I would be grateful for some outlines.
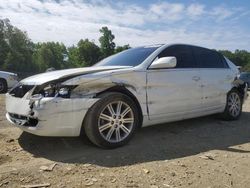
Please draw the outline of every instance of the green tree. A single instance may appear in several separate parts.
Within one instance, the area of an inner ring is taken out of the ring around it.
[[[64,44],[56,42],[47,42],[45,43],[40,43],[36,44],[36,47],[33,55],[33,59],[34,63],[38,68],[39,71],[42,72],[49,68],[54,67],[52,68],[58,69],[67,68],[67,63],[66,59],[67,55],[67,50]]]
[[[101,52],[100,54],[100,49],[95,43],[90,41],[87,39],[83,40],[80,40],[78,43],[78,47],[79,59],[82,66],[91,66],[100,60]]]
[[[29,38],[28,37],[26,33],[11,25],[10,21],[7,19],[2,19],[4,20],[0,20],[0,60],[0,64],[1,68],[5,70],[20,71],[29,71],[33,69],[34,68],[32,62],[33,44]]]
[[[129,44],[122,46],[117,46],[115,49],[115,53],[118,53],[131,48]]]
[[[80,67],[84,65],[81,64],[81,60],[80,60],[78,47],[72,46],[67,49],[68,53],[68,66],[71,67]]]
[[[5,37],[5,32],[6,28],[5,27],[5,20],[0,20],[0,66],[2,69],[4,62],[5,64],[5,60],[10,49]]]
[[[108,27],[103,27],[99,30],[102,35],[99,39],[99,41],[101,45],[100,47],[102,55],[104,56],[102,57],[107,57],[113,54],[114,54],[115,46],[116,46],[114,42],[113,41],[115,37],[112,33],[111,30],[108,29]]]
[[[68,57],[69,65],[71,65],[73,67],[78,67],[91,66],[98,62],[100,60],[101,56],[100,48],[93,42],[92,42],[87,39],[83,40],[81,39],[78,43],[76,47],[74,46],[68,48]]]
[[[250,52],[249,52],[245,50],[236,50],[233,52],[232,52],[228,50],[220,50],[219,52],[221,53],[229,59],[238,66],[240,66],[243,68],[240,70],[245,71],[250,71]]]

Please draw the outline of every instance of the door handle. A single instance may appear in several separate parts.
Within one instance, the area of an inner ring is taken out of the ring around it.
[[[194,76],[193,75],[192,80],[197,81],[201,80],[200,79],[200,77],[198,76]]]

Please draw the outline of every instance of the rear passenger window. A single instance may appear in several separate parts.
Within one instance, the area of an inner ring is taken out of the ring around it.
[[[177,63],[176,68],[193,68],[197,67],[196,64],[195,60],[193,56],[191,47],[184,45],[174,45],[176,46],[171,46],[167,48],[159,54],[158,58],[165,57],[173,56],[177,58]]]
[[[218,52],[211,50],[203,48],[197,47],[193,47],[194,54],[198,65],[201,68],[226,68],[227,66],[228,65],[224,63],[222,57]]]

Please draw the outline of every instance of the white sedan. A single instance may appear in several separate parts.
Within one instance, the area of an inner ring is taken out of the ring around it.
[[[9,87],[10,88],[11,88],[15,86],[18,82],[18,78],[17,74],[9,72],[1,71],[0,72],[0,93],[6,93]]]
[[[85,134],[96,145],[106,148],[113,148],[123,145],[129,141],[139,127],[219,113],[226,120],[236,120],[241,116],[243,102],[247,95],[245,83],[238,79],[239,71],[233,63],[217,52],[209,49],[190,45],[178,44],[171,45],[161,45],[147,46],[130,49],[109,57],[91,67],[54,71],[33,76],[20,81],[19,85],[6,94],[6,106],[7,112],[6,116],[9,121],[21,129],[30,133],[43,136],[77,136]]]

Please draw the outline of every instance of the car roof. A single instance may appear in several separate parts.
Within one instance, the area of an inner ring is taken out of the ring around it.
[[[212,49],[205,47],[192,44],[178,43],[168,43],[164,44],[155,44],[142,46],[138,46],[139,49],[140,47],[143,48],[158,47],[159,47],[166,46],[164,47],[179,45],[183,45],[192,47],[196,47],[205,49],[210,50],[215,50],[213,49]]]

